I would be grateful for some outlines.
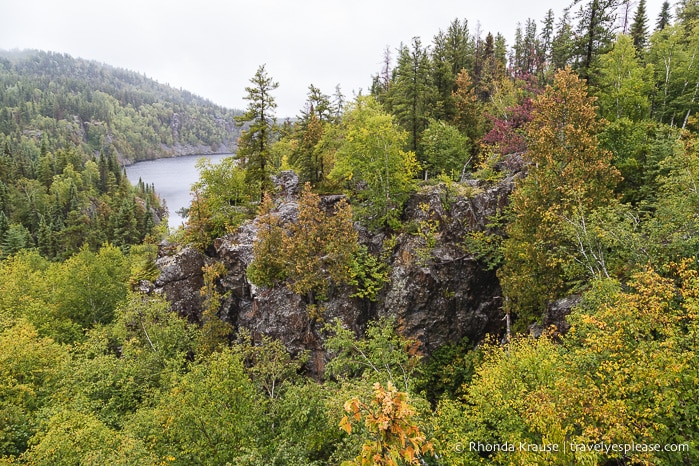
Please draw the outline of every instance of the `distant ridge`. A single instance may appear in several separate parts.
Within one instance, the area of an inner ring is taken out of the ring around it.
[[[0,50],[0,136],[32,138],[47,150],[54,151],[68,145],[80,146],[86,153],[116,155],[122,164],[143,160],[177,155],[234,152],[239,132],[233,117],[242,113],[238,110],[227,109],[192,93],[160,83],[142,74],[94,61],[74,58],[66,54],[34,50],[10,51]]]

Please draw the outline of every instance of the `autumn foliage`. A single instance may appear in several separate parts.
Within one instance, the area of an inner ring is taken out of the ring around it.
[[[400,392],[389,381],[385,389],[380,383],[373,384],[374,397],[368,404],[362,403],[359,399],[354,398],[346,402],[344,407],[348,415],[341,420],[340,427],[348,433],[352,432],[352,425],[364,419],[364,425],[371,434],[371,439],[364,444],[360,455],[353,464],[365,466],[373,465],[396,466],[401,464],[420,465],[419,457],[433,451],[433,446],[426,438],[414,421],[416,412],[408,403],[408,393]]]

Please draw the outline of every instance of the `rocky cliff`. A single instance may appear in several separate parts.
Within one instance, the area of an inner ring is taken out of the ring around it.
[[[292,352],[308,350],[312,356],[309,369],[314,373],[322,373],[325,359],[323,351],[324,324],[337,318],[360,335],[369,320],[382,316],[395,316],[401,334],[421,340],[423,353],[427,354],[443,344],[467,337],[473,342],[479,342],[486,333],[501,333],[504,324],[501,308],[500,287],[494,272],[487,269],[472,256],[463,244],[467,232],[487,229],[488,218],[505,207],[514,179],[508,178],[493,186],[482,186],[476,182],[446,186],[442,184],[421,188],[406,204],[403,215],[404,231],[395,236],[367,231],[357,224],[360,240],[374,254],[382,252],[390,264],[389,280],[374,301],[350,296],[357,290],[349,286],[339,287],[323,305],[321,314],[311,316],[303,299],[282,285],[270,288],[257,288],[247,280],[246,270],[253,258],[252,248],[257,232],[256,219],[245,223],[235,232],[216,240],[208,256],[189,247],[178,251],[162,247],[157,264],[162,273],[154,284],[156,293],[164,293],[176,312],[196,322],[202,313],[199,290],[203,284],[201,266],[212,261],[221,261],[228,271],[220,280],[221,291],[227,295],[220,311],[221,318],[240,328],[249,329],[254,337],[265,335],[281,339]],[[295,222],[297,213],[298,178],[291,172],[284,172],[276,179],[281,191],[276,201],[276,209],[284,222]],[[339,196],[329,196],[322,199],[326,206],[338,202]]]

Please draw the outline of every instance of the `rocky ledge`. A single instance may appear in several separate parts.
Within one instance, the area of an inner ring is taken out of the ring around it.
[[[226,297],[220,310],[220,317],[238,328],[247,328],[257,340],[265,335],[282,340],[291,352],[306,350],[312,355],[308,371],[317,374],[323,373],[325,358],[323,351],[324,323],[338,319],[360,335],[369,320],[383,316],[395,317],[402,335],[420,340],[425,355],[444,344],[467,338],[477,343],[488,333],[502,334],[504,321],[501,306],[501,290],[494,271],[488,270],[465,249],[464,238],[468,232],[487,229],[488,218],[504,208],[514,184],[513,178],[508,178],[489,188],[474,181],[447,186],[443,184],[422,188],[406,204],[402,218],[406,229],[389,242],[390,279],[374,301],[352,297],[355,290],[350,287],[339,287],[323,305],[321,315],[310,315],[303,299],[283,285],[269,288],[258,288],[247,280],[246,270],[253,258],[252,247],[257,235],[257,219],[245,223],[235,232],[216,240],[209,256],[190,248],[174,251],[162,248],[157,264],[162,273],[154,284],[154,291],[165,295],[175,311],[193,321],[198,321],[202,311],[199,291],[203,284],[202,267],[212,261],[221,261],[228,271],[218,284]],[[276,208],[284,222],[295,222],[297,214],[298,177],[292,172],[284,172],[276,179],[281,192],[276,200]],[[386,250],[387,234],[370,232],[358,226],[360,240],[372,252]],[[328,206],[338,201],[337,196],[329,196],[321,200]],[[427,225],[429,232],[421,233]]]

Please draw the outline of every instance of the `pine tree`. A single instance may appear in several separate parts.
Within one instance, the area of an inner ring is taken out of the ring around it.
[[[10,225],[9,221],[5,213],[1,210],[0,211],[0,241],[3,241],[2,240],[9,229]]]
[[[55,256],[55,240],[53,230],[53,224],[46,222],[45,217],[41,215],[37,235],[37,246],[39,251],[42,256],[48,259],[53,259]]]
[[[314,187],[325,180],[329,167],[321,150],[317,147],[322,138],[325,131],[325,126],[335,119],[335,111],[330,101],[330,97],[324,94],[311,84],[305,106],[294,127],[292,138],[295,142],[294,150],[290,155],[290,161],[293,167],[298,170],[300,177],[303,182],[309,181]]]
[[[485,131],[485,119],[482,110],[483,105],[478,99],[469,73],[466,69],[462,69],[456,80],[456,89],[453,94],[456,110],[454,118],[454,123],[469,139],[472,142],[478,141],[483,135]],[[476,144],[472,144],[472,148],[476,149]]]
[[[122,201],[118,211],[114,218],[113,236],[115,245],[120,246],[125,249],[130,245],[137,243],[139,239],[138,224],[135,213],[136,206],[133,197],[126,196]]]
[[[249,123],[248,129],[243,131],[239,139],[237,152],[235,157],[246,171],[246,180],[252,185],[258,187],[261,198],[271,187],[269,176],[273,168],[270,164],[270,157],[269,150],[275,136],[276,122],[274,111],[277,105],[271,93],[278,88],[278,83],[268,76],[264,64],[258,68],[255,75],[250,81],[252,85],[245,88],[247,95],[243,98],[249,102],[246,111],[243,115],[236,117],[236,121],[240,127]]]
[[[434,37],[431,57],[431,77],[436,93],[436,102],[432,117],[439,119],[453,120],[456,111],[452,94],[456,89],[456,78],[462,69],[473,70],[473,45],[469,34],[467,20],[460,21],[456,18],[450,25],[446,32],[441,31]]]
[[[549,62],[551,58],[551,49],[554,37],[554,24],[555,18],[553,10],[549,8],[542,23],[543,27],[539,36],[539,42],[541,49],[541,54],[544,58],[545,62]]]

